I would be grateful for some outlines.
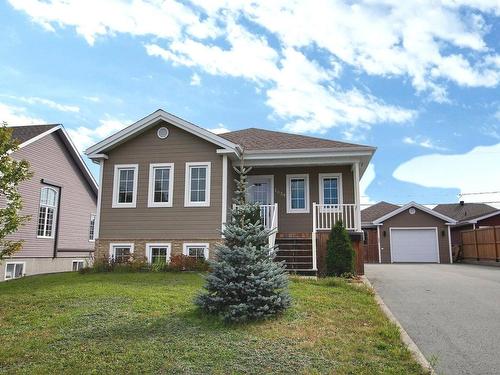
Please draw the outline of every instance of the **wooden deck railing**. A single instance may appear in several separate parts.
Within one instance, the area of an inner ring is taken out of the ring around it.
[[[362,230],[359,226],[359,218],[358,205],[354,204],[321,204],[313,203],[313,231],[325,230],[329,230],[340,220],[342,220],[344,227],[348,230]]]

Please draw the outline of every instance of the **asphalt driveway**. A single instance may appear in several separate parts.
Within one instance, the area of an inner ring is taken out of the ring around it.
[[[469,265],[409,264],[365,264],[366,275],[383,300],[439,374],[500,374],[500,267],[492,267]]]

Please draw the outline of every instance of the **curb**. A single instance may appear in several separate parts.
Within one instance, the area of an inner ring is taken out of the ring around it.
[[[413,357],[424,369],[429,371],[430,374],[434,375],[436,374],[433,368],[429,362],[425,357],[418,347],[405,330],[374,288],[371,283],[366,276],[362,275],[361,278],[362,282],[373,291],[376,303],[377,303],[384,314],[386,315],[389,320],[397,326],[400,332],[401,339],[411,353]]]

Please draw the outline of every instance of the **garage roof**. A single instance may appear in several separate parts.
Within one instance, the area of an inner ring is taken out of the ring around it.
[[[373,224],[381,224],[386,220],[412,207],[416,208],[427,213],[431,215],[439,218],[445,221],[450,224],[456,224],[456,220],[452,218],[430,209],[426,207],[415,202],[411,202],[383,216],[378,219],[373,221]]]

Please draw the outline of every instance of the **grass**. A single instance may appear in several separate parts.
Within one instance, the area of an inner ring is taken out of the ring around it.
[[[199,312],[192,303],[193,298],[203,285],[203,276],[193,273],[109,273],[85,275],[68,273],[29,277],[0,284],[0,373],[75,373],[173,373],[202,374],[291,373],[314,374],[326,373],[345,374],[420,374],[424,372],[413,360],[407,350],[400,341],[397,328],[386,320],[375,304],[372,294],[364,287],[352,286],[338,279],[310,280],[293,279],[290,285],[295,304],[285,315],[275,320],[238,326],[228,326]]]

